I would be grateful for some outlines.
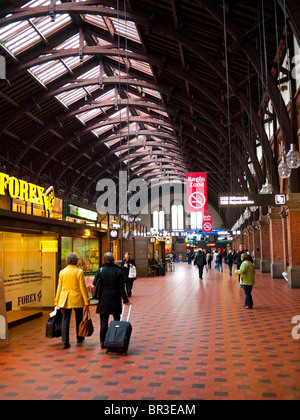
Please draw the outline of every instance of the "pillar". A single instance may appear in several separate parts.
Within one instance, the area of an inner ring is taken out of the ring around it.
[[[288,264],[288,242],[287,223],[287,213],[284,209],[281,213],[282,227],[283,248],[284,264],[284,272],[287,272]]]
[[[260,269],[261,273],[270,273],[270,266],[271,262],[270,253],[270,237],[269,224],[268,217],[266,216],[261,216],[261,218],[259,222],[260,228]]]
[[[289,265],[287,270],[288,274],[288,284],[290,288],[300,288],[300,193],[296,193],[294,194],[289,194],[287,197],[287,203],[286,210],[288,214],[287,219],[288,250]]]
[[[253,240],[252,251],[253,262],[256,269],[260,269],[260,262],[261,258],[260,253],[260,227],[259,222],[253,222],[252,224],[253,228],[253,232],[252,239]]]
[[[284,271],[284,257],[283,246],[282,231],[281,208],[279,207],[277,208],[270,208],[269,210],[268,217],[270,229],[270,250],[271,264],[270,266],[271,278],[275,279],[276,278],[283,278],[282,274]]]
[[[245,249],[247,249],[250,253],[249,248],[249,232],[247,228],[243,230],[243,232],[244,244],[243,244]]]

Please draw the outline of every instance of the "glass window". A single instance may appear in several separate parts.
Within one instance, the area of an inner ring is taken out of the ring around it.
[[[201,212],[192,212],[190,213],[191,221],[191,230],[202,230],[203,224],[203,213]]]
[[[171,211],[172,229],[175,230],[184,230],[184,210],[183,205],[174,205],[171,207]]]

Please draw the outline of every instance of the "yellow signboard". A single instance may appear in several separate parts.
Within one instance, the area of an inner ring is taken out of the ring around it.
[[[45,188],[14,177],[11,177],[7,174],[0,172],[0,195],[8,195],[12,198],[18,198],[26,202],[38,204],[43,206],[46,211],[52,212],[55,200],[54,188],[52,187],[48,188],[45,192]]]

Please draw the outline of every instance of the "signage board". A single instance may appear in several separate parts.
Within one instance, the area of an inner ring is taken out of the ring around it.
[[[18,198],[23,201],[30,203],[38,204],[43,206],[45,210],[51,213],[55,202],[55,198],[54,189],[51,185],[45,192],[45,188],[28,182],[17,178],[13,176],[11,177],[7,174],[0,172],[0,195],[7,195],[14,199]]]
[[[197,172],[195,173],[186,173],[187,195],[187,212],[205,212],[208,210],[207,193],[207,172]]]
[[[223,194],[219,196],[219,207],[244,207],[255,206],[259,207],[276,206],[282,206],[286,204],[286,194],[243,194],[245,195],[239,194]]]
[[[212,232],[213,228],[212,214],[204,214],[203,217],[203,226],[202,228],[203,232],[208,233]]]
[[[70,204],[69,203],[67,210],[67,215],[70,217],[72,217],[85,220],[96,222],[97,221],[98,213],[94,211],[93,211],[80,207]]]

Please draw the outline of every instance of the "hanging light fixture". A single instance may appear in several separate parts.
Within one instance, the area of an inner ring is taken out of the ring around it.
[[[278,172],[280,177],[286,179],[290,177],[291,175],[292,170],[291,169],[288,165],[287,163],[286,156],[284,156],[283,155],[282,160],[278,167]]]
[[[286,162],[290,169],[295,169],[299,168],[300,164],[300,153],[296,150],[296,146],[295,144],[291,144],[290,146],[290,150],[287,155],[286,158]]]
[[[251,217],[251,211],[247,208],[249,207],[247,207],[243,215],[244,219],[247,220]]]

